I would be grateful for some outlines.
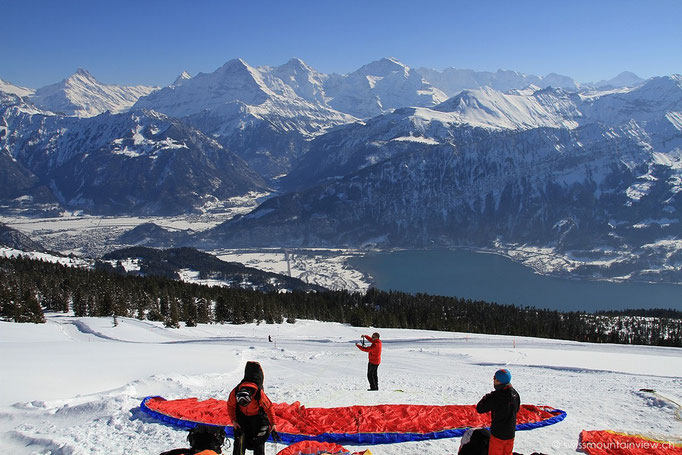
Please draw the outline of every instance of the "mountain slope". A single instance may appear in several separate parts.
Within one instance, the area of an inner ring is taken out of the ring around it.
[[[0,246],[2,246],[18,250],[34,252],[47,252],[48,250],[39,243],[34,241],[29,237],[17,230],[9,227],[3,223],[0,223]]]
[[[0,80],[0,96],[5,95],[14,95],[20,98],[26,98],[31,96],[35,91],[35,90],[15,85],[1,79]]]
[[[682,86],[680,75],[661,78],[656,78],[637,88],[614,91],[575,93],[557,89],[539,89],[531,87],[525,90],[514,90],[503,93],[487,88],[479,90],[467,90],[433,108],[403,108],[367,121],[341,127],[312,141],[309,151],[283,181],[286,188],[297,190],[349,174],[415,148],[427,148],[440,145],[458,146],[482,140],[489,136],[508,131],[522,131],[540,128],[557,128],[569,130],[595,124],[616,128],[625,127],[635,121],[634,128],[644,128],[645,134],[662,135],[660,145],[682,128]],[[668,143],[662,151],[672,151],[674,143]]]
[[[143,247],[135,247],[114,251],[103,256],[101,260],[114,264],[125,262],[135,264],[135,270],[128,271],[129,274],[162,276],[173,279],[180,279],[191,274],[197,274],[196,280],[211,280],[215,282],[221,281],[233,288],[257,289],[264,292],[301,290],[306,291],[323,291],[323,287],[316,285],[310,285],[297,278],[248,267],[236,262],[225,262],[210,254],[190,248],[174,248],[162,250]]]
[[[71,117],[31,115],[11,107],[0,110],[0,115],[8,126],[6,135],[0,142],[0,146],[11,153],[11,157],[36,176],[42,184],[47,186],[64,207],[102,214],[175,214],[199,209],[205,203],[268,188],[262,178],[249,169],[241,159],[198,131],[166,116],[154,112],[138,111],[122,114],[106,114],[86,119]]]

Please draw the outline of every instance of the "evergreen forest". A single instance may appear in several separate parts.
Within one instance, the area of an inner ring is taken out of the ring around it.
[[[403,328],[536,337],[605,343],[622,343],[682,347],[682,312],[674,310],[639,310],[593,313],[567,312],[499,304],[458,298],[368,289],[365,293],[326,290],[281,292],[215,287],[183,282],[160,276],[136,276],[119,273],[112,270],[77,268],[21,257],[17,258],[0,258],[0,320],[40,324],[45,321],[45,312],[73,312],[74,316],[110,317],[115,325],[118,317],[129,317],[163,322],[166,327],[195,326],[199,323],[232,324],[294,322],[298,319],[345,323],[360,327]]]

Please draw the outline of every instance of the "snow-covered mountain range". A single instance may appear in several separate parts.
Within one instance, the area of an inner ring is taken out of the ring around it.
[[[488,87],[498,91],[505,91],[524,88],[531,85],[541,88],[553,87],[575,91],[593,88],[610,88],[633,87],[646,82],[631,72],[625,71],[611,79],[592,83],[579,83],[567,76],[551,73],[545,76],[529,75],[509,70],[499,70],[495,72],[480,72],[469,69],[447,68],[441,71],[427,68],[418,68],[416,72],[435,87],[444,92],[449,98],[465,90],[473,90]]]
[[[460,70],[449,69],[441,73],[412,69],[393,58],[385,58],[365,65],[356,71],[345,75],[319,73],[297,58],[277,67],[253,67],[241,59],[234,59],[211,73],[200,73],[193,77],[184,71],[170,86],[156,90],[152,87],[104,85],[82,68],[62,82],[35,90],[0,82],[0,97],[4,105],[15,101],[16,96],[44,111],[70,116],[89,117],[109,111],[113,113],[123,112],[131,108],[153,110],[178,118],[210,135],[243,158],[254,170],[268,178],[279,176],[289,171],[300,157],[307,152],[310,140],[336,126],[380,115],[405,106],[432,107],[446,100],[455,86],[466,88],[488,86],[521,89],[531,82],[552,83],[575,88],[576,84],[570,78],[550,75],[543,78],[509,71],[498,71],[500,83],[482,73],[471,72],[476,82],[472,85],[458,84]]]
[[[432,108],[403,108],[367,121],[348,125],[315,139],[311,144],[309,152],[284,180],[291,189],[298,189],[351,173],[409,151],[439,146],[459,147],[463,144],[480,141],[492,135],[505,136],[512,132],[519,132],[543,128],[550,128],[570,131],[590,125],[616,128],[628,125],[635,129],[643,128],[650,132],[673,137],[680,129],[679,114],[682,110],[681,76],[654,78],[644,85],[635,88],[604,91],[569,92],[562,89],[541,89],[531,86],[525,89],[500,92],[489,88],[465,91]],[[663,151],[675,150],[675,143],[667,142]]]
[[[569,77],[552,73],[544,77],[533,75],[527,75],[516,71],[504,70],[499,70],[495,72],[480,72],[468,69],[447,68],[441,71],[425,68],[420,68],[416,71],[426,80],[445,93],[449,98],[465,90],[480,89],[484,87],[488,87],[498,91],[505,91],[524,88],[531,85],[543,88],[550,87],[574,90],[578,89],[579,84]]]
[[[518,244],[546,245],[573,254],[614,256],[620,250],[630,254],[610,264],[604,276],[649,279],[679,279],[682,258],[680,225],[682,166],[682,76],[655,78],[639,88],[601,93],[576,94],[557,89],[515,91],[504,94],[490,89],[465,92],[433,108],[403,108],[360,124],[346,126],[314,140],[309,153],[287,177],[286,183],[298,191],[268,200],[250,214],[228,222],[203,235],[203,241],[235,245],[377,245],[386,247]],[[579,272],[590,275],[593,269]]]
[[[579,84],[563,75],[532,76],[510,71],[490,73],[450,69],[441,72],[411,69],[393,58],[384,58],[345,75],[320,73],[297,58],[277,67],[253,67],[241,59],[231,60],[212,73],[181,74],[170,87],[144,93],[118,87],[128,95],[115,98],[82,69],[63,83],[34,91],[3,82],[0,86],[0,195],[6,207],[78,208],[95,213],[176,213],[196,209],[206,202],[278,185],[281,191],[295,191],[266,201],[252,213],[194,237],[192,245],[399,246],[531,244],[570,254],[611,257],[609,276],[681,280],[682,246],[679,216],[682,205],[682,76],[675,75],[642,80],[630,72],[592,84]],[[103,111],[108,98],[111,112],[88,118],[77,117]],[[114,113],[133,104],[131,112]]]
[[[182,78],[174,84],[140,99],[134,107],[154,110],[179,118],[214,136],[225,146],[234,150],[257,171],[266,176],[273,177],[287,172],[298,158],[306,152],[309,140],[336,126],[381,114],[403,106],[433,106],[445,100],[448,96],[433,87],[413,70],[394,59],[384,59],[371,63],[348,75],[328,75],[317,72],[299,59],[293,59],[281,66],[254,68],[241,59],[234,59],[211,74],[201,73],[190,79]]]
[[[305,152],[307,140],[333,126],[355,121],[353,117],[333,109],[315,97],[314,88],[319,74],[299,60],[293,60],[281,67],[260,69],[252,67],[239,58],[230,61],[212,73],[202,73],[169,87],[164,88],[138,100],[134,107],[154,110],[181,119],[216,138],[221,144],[235,151],[258,172],[269,178],[287,172],[293,161]]]

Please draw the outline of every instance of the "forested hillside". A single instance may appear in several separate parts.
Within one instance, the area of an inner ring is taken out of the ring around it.
[[[291,292],[267,292],[198,285],[155,276],[140,277],[114,273],[110,271],[81,269],[23,258],[0,258],[0,317],[5,321],[44,323],[44,311],[73,311],[76,316],[111,317],[114,325],[118,316],[163,321],[167,327],[179,327],[181,321],[190,327],[200,323],[226,323],[241,324],[251,322],[279,323],[301,319],[348,323],[354,326],[391,327],[541,337],[582,341],[658,345],[682,347],[682,312],[671,310],[641,310],[611,314],[562,313],[545,309],[527,308],[424,294],[413,295],[399,292],[386,292],[371,288],[364,294],[345,291]]]

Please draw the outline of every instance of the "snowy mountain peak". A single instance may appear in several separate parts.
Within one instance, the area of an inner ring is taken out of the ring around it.
[[[541,79],[542,81],[542,85],[546,87],[552,87],[572,89],[576,89],[579,87],[572,78],[555,73],[550,73]]]
[[[244,71],[248,71],[252,68],[243,59],[239,58],[235,58],[230,60],[221,66],[215,73],[228,73]]]
[[[139,99],[134,105],[134,109],[150,109],[159,111],[171,116],[180,118],[202,112],[223,109],[229,104],[238,101],[248,105],[259,105],[266,101],[271,94],[257,69],[253,68],[241,59],[232,59],[211,73],[199,73],[195,76],[184,80],[180,83],[164,88]]]
[[[130,108],[140,96],[146,95],[153,91],[155,87],[141,86],[128,86],[108,85],[100,83],[86,70],[79,68],[74,74],[62,81],[39,89],[31,96],[31,100],[36,106],[49,111],[60,113],[68,116],[87,117],[95,116],[107,111],[115,112],[121,112]]]
[[[290,59],[286,64],[281,66],[280,68],[287,67],[287,68],[300,70],[307,71],[314,71],[311,67],[307,65],[304,61],[300,59],[295,57],[295,58]]]
[[[260,104],[265,101],[266,96],[263,96],[263,93],[268,96],[272,94],[264,81],[260,72],[256,68],[252,67],[241,58],[230,60],[212,74],[216,82],[223,88],[228,90],[235,99],[240,99],[248,104]],[[258,100],[252,99],[241,99],[239,96],[239,90],[247,92],[247,96],[257,96]]]
[[[403,64],[394,58],[385,58],[372,62],[349,74],[343,76],[335,75],[329,76],[324,85],[326,96],[330,99],[329,105],[340,111],[349,113],[357,118],[369,118],[396,109],[409,106],[420,107],[429,107],[434,106],[446,100],[447,96],[440,90],[430,84],[416,71]]]
[[[187,71],[183,71],[175,80],[171,85],[172,86],[176,86],[180,85],[191,78],[191,76]]]
[[[79,67],[75,73],[70,77],[67,80],[73,79],[75,77],[80,77],[94,81],[96,81],[96,80],[88,71],[84,69]]]
[[[288,79],[295,80],[293,79],[300,80],[301,78],[316,79],[319,83],[323,78],[323,76],[299,58],[292,58],[286,63],[280,66],[271,69],[269,68],[263,69],[262,67],[263,72],[269,72],[279,78],[280,78],[286,82]]]
[[[284,84],[295,92],[296,95],[311,103],[327,106],[323,84],[326,76],[319,73],[300,59],[296,58],[292,58],[286,64],[273,68],[261,68],[261,70],[278,79]],[[286,89],[279,84],[276,80],[270,80],[271,88],[277,92],[285,93]]]
[[[371,76],[385,77],[394,72],[406,72],[410,68],[391,56],[390,58],[383,58],[365,65],[358,69],[355,73],[360,75]]]
[[[598,87],[612,87],[616,88],[621,87],[631,87],[635,86],[640,85],[646,81],[635,74],[629,71],[624,71],[615,77],[609,80],[603,80],[598,82],[594,85]]]

